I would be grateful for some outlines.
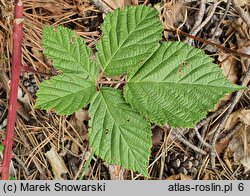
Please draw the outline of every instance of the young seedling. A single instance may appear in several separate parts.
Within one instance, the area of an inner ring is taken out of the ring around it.
[[[196,122],[205,117],[207,111],[212,108],[225,94],[242,89],[242,87],[232,84],[225,79],[219,67],[212,63],[212,59],[201,50],[192,47],[182,42],[172,42],[160,43],[163,27],[159,19],[157,11],[153,8],[145,6],[130,6],[122,10],[118,9],[111,13],[107,14],[101,27],[102,35],[96,46],[97,51],[96,55],[97,60],[93,62],[91,49],[86,46],[83,39],[79,37],[71,30],[61,26],[57,28],[45,27],[43,31],[42,43],[45,55],[53,61],[53,66],[62,73],[42,82],[37,93],[36,107],[47,110],[52,109],[59,115],[69,115],[90,103],[89,114],[91,118],[89,122],[89,141],[94,153],[110,164],[117,164],[148,176],[147,168],[151,145],[151,136],[150,123],[161,125],[167,124],[172,127],[193,127]],[[126,79],[123,88],[117,89],[104,84],[102,77],[111,77],[126,75]]]

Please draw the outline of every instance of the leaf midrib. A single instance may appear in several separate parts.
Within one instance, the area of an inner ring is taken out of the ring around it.
[[[106,61],[106,64],[103,69],[104,73],[107,67],[113,59],[114,57],[117,53],[122,47],[123,45],[128,39],[131,35],[132,34],[133,34],[135,30],[148,15],[148,14],[152,12],[148,12],[144,18],[143,16],[143,18],[135,27],[131,32],[121,44],[120,46],[111,57],[107,63]]]
[[[119,130],[121,137],[123,137],[123,139],[126,143],[128,145],[126,146],[130,146],[125,138],[122,133],[121,128],[121,127],[117,125],[116,121],[113,119],[115,119],[113,115],[112,116],[113,112],[112,114],[111,110],[108,105],[106,100],[103,95],[101,91],[100,93],[103,99],[106,106],[107,110],[110,114],[111,115],[114,122]],[[128,147],[129,148],[128,149],[133,156],[134,156],[134,160],[136,161],[139,166],[140,164],[139,160],[138,162],[135,155],[133,151],[130,147]]]
[[[239,90],[240,88],[236,86],[237,87],[222,86],[224,85],[218,86],[220,85],[215,86],[217,85],[206,84],[190,83],[181,83],[175,82],[159,81],[128,81],[127,84],[138,84],[153,83],[154,85],[157,84],[164,84],[169,86],[173,86],[174,89],[174,86],[180,86],[185,85],[190,86],[201,87],[205,87],[221,89],[237,89]]]

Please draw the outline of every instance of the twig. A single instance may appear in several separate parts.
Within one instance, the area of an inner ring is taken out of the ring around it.
[[[23,4],[21,0],[15,0],[14,20],[13,39],[13,49],[12,66],[11,77],[10,88],[9,103],[8,110],[7,125],[6,136],[4,142],[4,155],[2,165],[2,172],[1,176],[2,180],[7,180],[9,175],[9,169],[10,163],[12,156],[12,152],[13,138],[16,115],[16,112],[18,108],[17,97],[18,89],[19,77],[21,66],[21,49],[23,33],[22,31],[23,19]]]
[[[98,0],[90,0],[92,1],[95,6],[96,4],[96,7],[100,9],[100,10],[106,14],[107,13],[113,10],[111,9],[113,8],[109,7],[111,6],[102,1]]]
[[[92,151],[88,157],[86,162],[85,163],[84,167],[82,168],[82,172],[79,178],[78,179],[78,180],[82,180],[84,176],[86,173],[86,172],[90,165],[92,158],[93,160],[94,155],[94,151]]]
[[[232,112],[234,108],[242,96],[244,92],[243,90],[236,92],[232,99],[231,105],[229,107],[227,111],[224,115],[223,120],[222,118],[221,123],[215,132],[211,143],[212,147],[210,153],[211,162],[212,168],[215,168],[215,163],[216,151],[215,147],[217,139],[221,131],[222,131],[229,116]],[[243,78],[242,82],[242,86],[247,86],[250,80],[250,65],[249,65],[244,77]]]
[[[45,76],[50,76],[48,77],[52,76],[56,76],[54,74],[44,73],[46,72],[41,72],[27,66],[21,65],[20,70],[20,72],[31,72],[29,73],[37,74]]]
[[[227,0],[227,3],[225,11],[220,21],[216,27],[211,38],[212,41],[216,35],[217,32],[219,28],[226,16],[229,10],[230,6],[231,0]]]
[[[30,175],[30,171],[29,173],[28,169],[21,159],[19,159],[19,157],[15,154],[13,152],[13,157],[24,170],[25,174],[28,176]]]
[[[205,135],[209,125],[209,123],[205,123],[207,124],[204,124],[204,127],[203,125],[200,131],[201,132],[198,132],[205,143],[204,137],[205,139]],[[202,148],[203,143],[200,139],[197,145],[198,148]],[[201,154],[196,153],[195,156],[198,160],[201,156]],[[199,130],[195,127],[194,126],[195,132],[197,129],[197,131]]]
[[[194,128],[194,132],[195,131],[197,137],[202,144],[207,147],[210,148],[212,147],[210,144],[205,141],[204,140],[200,134],[197,128]]]
[[[81,163],[80,163],[79,167],[74,176],[73,180],[77,180],[78,177],[83,168],[84,164],[86,161],[86,157],[88,152],[88,148],[86,148],[83,154]]]
[[[176,129],[172,129],[172,134],[180,141],[189,147],[193,149],[193,150],[198,152],[204,155],[207,155],[207,152],[199,148],[192,144],[188,141],[184,139]]]
[[[198,26],[197,27],[191,34],[194,36],[209,22],[213,16],[215,11],[217,7],[220,2],[216,1],[213,5],[213,7],[212,7],[210,12],[209,13],[209,14],[205,20]]]
[[[250,18],[249,14],[242,9],[235,0],[232,0],[232,4],[235,9],[238,13],[242,19],[247,25],[250,30]]]
[[[204,43],[208,45],[210,45],[218,49],[220,49],[224,51],[226,53],[231,54],[235,56],[239,56],[247,58],[250,58],[250,55],[245,53],[239,52],[236,50],[229,48],[227,48],[223,46],[207,40],[200,38],[196,36],[191,35],[187,33],[177,29],[173,30],[164,28],[166,29],[163,29],[170,32],[175,32],[177,34],[184,35],[200,42]]]
[[[221,3],[217,1],[213,4],[213,8],[212,6],[210,13],[209,11],[209,14],[205,20],[201,23],[202,24],[198,26],[197,29],[195,29],[194,33],[195,35],[209,22],[213,16],[217,7],[217,6]]]
[[[196,35],[194,32],[196,28],[200,25],[203,19],[205,12],[205,8],[206,0],[201,0],[200,3],[200,5],[198,15],[195,23],[190,32],[190,34],[195,35]]]
[[[217,110],[215,111],[217,112],[215,112],[206,118],[197,123],[195,127],[197,129],[199,129],[203,126],[207,124],[209,124],[207,123],[216,117],[230,105],[230,103],[227,104]]]

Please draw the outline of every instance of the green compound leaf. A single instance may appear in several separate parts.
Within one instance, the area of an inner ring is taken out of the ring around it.
[[[41,83],[39,89],[37,93],[37,98],[35,107],[45,109],[47,110],[52,108],[59,114],[71,114],[84,106],[89,103],[91,99],[94,95],[96,91],[95,84],[91,81],[85,80],[82,76],[82,74],[64,74],[53,77],[49,80],[46,80]]]
[[[153,8],[142,6],[128,6],[122,11],[119,9],[117,9],[112,13],[107,14],[101,28],[102,32],[102,36],[96,47],[98,51],[97,55],[98,61],[103,70],[105,75],[110,76],[120,75],[126,73],[129,67],[137,65],[138,66],[141,61],[151,54],[154,48],[158,45],[162,34],[163,28],[158,16],[160,14]]]
[[[51,78],[50,80],[43,81],[40,85],[37,94],[37,99],[35,107],[45,109],[54,109],[59,114],[71,114],[88,104],[95,93],[95,80],[98,74],[98,70],[96,64],[90,60],[91,50],[86,47],[83,39],[75,35],[74,31],[64,27],[60,26],[56,29],[49,27],[45,27],[43,31],[42,44],[44,48],[44,54],[53,60],[53,66],[62,71],[62,74]]]
[[[141,115],[136,112],[127,104],[122,96],[122,92],[118,90],[104,87],[96,94],[91,102],[89,113],[91,118],[90,122],[89,136],[89,140],[95,154],[111,164],[118,164],[124,167],[141,173],[146,176],[148,176],[147,168],[151,145],[151,131],[148,123]]]
[[[202,50],[196,49],[182,42],[169,42],[161,45],[143,65],[132,72],[128,74],[128,80],[125,91],[125,97],[127,102],[132,105],[132,107],[139,111],[151,121],[160,125],[167,123],[173,127],[192,127],[199,120],[205,116],[207,111],[213,108],[216,103],[226,94],[244,88],[232,84],[227,81],[221,72],[220,68],[213,64],[211,58],[203,53]]]
[[[60,70],[64,73],[72,73],[83,74],[84,77],[90,77],[90,79],[95,80],[98,74],[98,70],[96,64],[90,60],[91,50],[86,46],[84,41],[80,36],[76,36],[75,32],[65,27],[60,26],[56,29],[49,27],[45,27],[43,31],[42,41],[42,45],[44,49],[44,54],[53,60],[53,65],[56,69]]]

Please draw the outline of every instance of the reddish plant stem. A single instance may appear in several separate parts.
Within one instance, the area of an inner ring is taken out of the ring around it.
[[[21,60],[21,51],[23,32],[22,33],[23,17],[23,5],[21,0],[15,0],[14,20],[13,37],[13,46],[12,67],[11,76],[10,89],[8,109],[7,126],[6,134],[4,142],[4,150],[2,166],[1,179],[3,180],[7,180],[9,176],[10,160],[11,162],[12,154],[12,150],[14,130],[15,123],[16,117],[16,112],[18,108],[17,97],[18,88],[19,80],[19,76],[22,65]]]

